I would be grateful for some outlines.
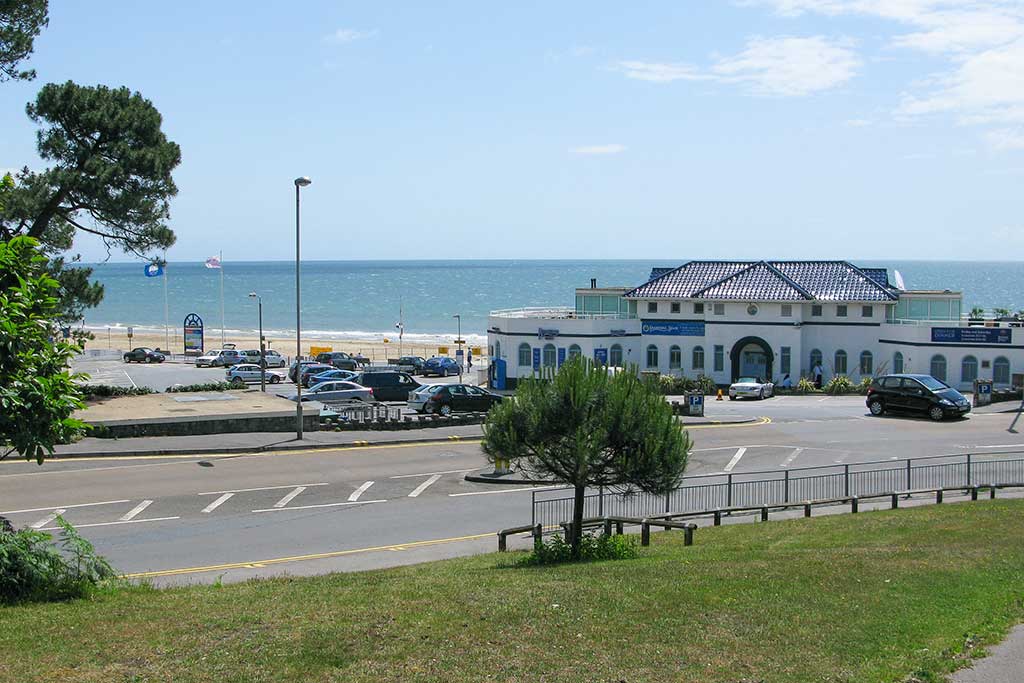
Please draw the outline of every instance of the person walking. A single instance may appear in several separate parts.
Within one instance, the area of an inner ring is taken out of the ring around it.
[[[473,359],[472,351],[470,348],[467,353],[467,373],[472,371]]]
[[[822,381],[823,371],[820,362],[815,365],[812,371],[814,378],[815,386],[818,390],[822,388]]]

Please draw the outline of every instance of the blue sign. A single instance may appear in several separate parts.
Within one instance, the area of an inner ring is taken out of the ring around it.
[[[160,277],[163,273],[163,266],[159,263],[149,263],[144,268],[144,273],[146,277]]]
[[[563,346],[563,348],[557,348],[557,364],[559,368],[565,361],[566,359],[566,350]]]
[[[931,329],[931,342],[986,344],[1011,344],[1012,330],[1007,328],[969,327],[963,328],[955,327],[936,327]]]
[[[608,350],[604,348],[595,348],[594,351],[594,362],[599,365],[606,366],[608,361]]]
[[[642,334],[649,335],[692,336],[699,336],[701,337],[705,335],[705,323],[698,321],[644,321],[641,328]]]
[[[689,396],[689,406],[699,406],[703,405],[704,399],[703,394],[693,394]]]
[[[532,348],[532,365],[534,371],[539,371],[541,364],[541,348]]]
[[[987,394],[991,393],[992,387],[991,383],[985,382],[983,383],[979,383],[978,388],[979,393],[983,394]]]

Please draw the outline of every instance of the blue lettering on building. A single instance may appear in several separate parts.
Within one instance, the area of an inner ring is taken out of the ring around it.
[[[699,336],[701,337],[705,335],[705,323],[698,321],[643,321],[641,328],[642,334],[649,335],[690,336]]]
[[[937,327],[931,329],[931,342],[982,344],[1012,344],[1012,330],[1008,328],[969,327],[965,328]]]
[[[563,347],[557,349],[557,364],[560,368],[564,363],[566,359],[566,349]]]
[[[541,348],[532,348],[532,363],[534,371],[539,371],[541,364]]]
[[[608,350],[605,348],[595,348],[594,351],[594,359],[595,363],[599,365],[606,366],[608,361]]]

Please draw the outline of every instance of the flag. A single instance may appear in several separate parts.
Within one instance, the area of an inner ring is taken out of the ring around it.
[[[221,265],[220,256],[213,256],[206,259],[205,264],[206,268],[216,269],[220,269]]]
[[[158,263],[149,263],[144,268],[144,273],[146,277],[158,277],[163,275],[163,268],[162,264]]]

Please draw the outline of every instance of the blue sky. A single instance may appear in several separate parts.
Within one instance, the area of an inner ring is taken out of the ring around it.
[[[179,237],[169,260],[195,260],[223,250],[225,261],[293,258],[293,177],[308,174],[314,182],[303,194],[303,254],[309,259],[468,258],[848,258],[1021,259],[1024,249],[1024,7],[1018,0],[780,0],[640,2],[402,3],[144,3],[51,1],[51,23],[36,43],[36,82],[0,85],[0,168],[35,167],[34,130],[23,108],[45,82],[126,85],[152,100],[164,116],[164,131],[183,148],[170,224]],[[102,245],[85,238],[77,245],[87,261],[105,257]]]

